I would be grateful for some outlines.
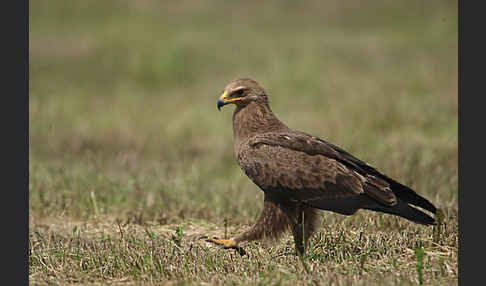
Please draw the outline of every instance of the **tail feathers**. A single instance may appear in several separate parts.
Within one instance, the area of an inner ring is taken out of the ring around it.
[[[413,222],[426,225],[431,225],[436,223],[434,218],[421,211],[414,207],[409,205],[404,201],[399,200],[397,204],[392,207],[388,207],[383,205],[377,204],[371,207],[365,207],[365,209],[386,213],[402,217]]]
[[[406,202],[411,204],[422,208],[436,214],[437,210],[435,206],[430,202],[426,199],[422,197],[409,188],[403,185],[392,180],[393,181],[389,181],[390,187],[398,198]]]
[[[414,192],[413,190],[406,186],[401,184],[389,177],[381,173],[373,167],[348,153],[339,147],[328,142],[322,141],[333,149],[339,154],[336,158],[337,160],[347,166],[361,174],[366,176],[371,175],[386,181],[397,197],[405,202],[422,208],[436,214],[437,210],[435,206],[427,200]]]

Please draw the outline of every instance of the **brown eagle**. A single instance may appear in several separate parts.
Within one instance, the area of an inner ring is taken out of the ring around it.
[[[430,225],[435,223],[435,219],[413,206],[420,207],[435,214],[437,210],[434,205],[408,187],[383,174],[371,166],[338,147],[314,136],[288,127],[275,116],[270,108],[266,92],[255,80],[245,78],[232,81],[225,88],[217,103],[218,109],[231,103],[236,105],[233,115],[234,151],[239,165],[245,173],[264,193],[264,205],[261,215],[253,227],[232,239],[224,239],[203,237],[209,241],[230,248],[238,249],[242,255],[241,243],[254,240],[267,239],[277,240],[283,232],[290,229],[293,235],[296,250],[299,255],[304,254],[309,239],[316,229],[318,222],[318,209],[330,211],[346,215],[352,215],[359,209],[371,210],[399,216],[419,224]]]

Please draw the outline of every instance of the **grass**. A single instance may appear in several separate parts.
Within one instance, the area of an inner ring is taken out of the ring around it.
[[[224,1],[79,1],[68,1],[30,2],[29,189],[29,282],[33,285],[72,284],[138,284],[363,285],[456,285],[458,281],[458,208],[457,1],[372,1],[362,8],[358,2],[276,1],[231,3]],[[197,239],[201,235],[231,236],[252,225],[261,211],[263,194],[239,169],[233,155],[231,108],[218,112],[215,104],[221,90],[231,79],[249,76],[265,85],[274,111],[286,124],[334,143],[416,190],[443,210],[443,220],[439,227],[425,227],[391,216],[363,211],[349,217],[323,211],[321,229],[311,240],[311,248],[304,258],[308,273],[294,252],[290,235],[274,245],[253,242],[245,248],[249,255],[242,257],[232,250],[224,250]]]

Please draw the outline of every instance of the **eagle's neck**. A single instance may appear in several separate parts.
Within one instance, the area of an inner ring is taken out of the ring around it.
[[[285,130],[289,128],[275,116],[267,104],[252,102],[242,107],[237,106],[233,115],[233,127],[235,146],[238,146],[240,142],[258,133],[273,132]]]

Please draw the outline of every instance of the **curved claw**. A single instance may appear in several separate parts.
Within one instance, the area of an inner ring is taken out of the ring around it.
[[[242,247],[238,246],[236,242],[232,239],[219,239],[218,237],[212,236],[214,237],[209,237],[205,235],[199,237],[199,239],[205,239],[205,241],[214,243],[214,244],[223,246],[224,248],[229,249],[234,249],[242,256],[243,256],[247,253],[246,252]]]

